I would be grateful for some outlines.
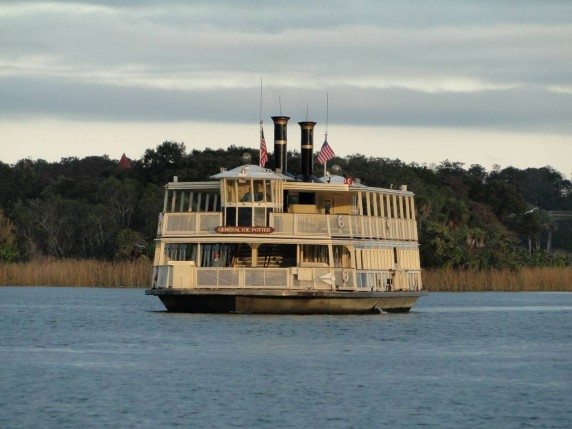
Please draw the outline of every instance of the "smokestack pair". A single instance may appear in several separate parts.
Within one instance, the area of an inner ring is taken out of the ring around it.
[[[313,159],[313,132],[316,122],[299,122],[301,129],[301,173],[298,178],[306,182],[311,182],[316,181],[313,171],[314,160]],[[284,116],[273,116],[272,119],[274,123],[274,169],[280,169],[283,174],[291,176],[287,171],[287,123],[290,117]]]

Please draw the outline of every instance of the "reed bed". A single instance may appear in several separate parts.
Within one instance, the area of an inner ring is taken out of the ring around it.
[[[0,264],[0,285],[25,286],[73,286],[96,287],[122,287],[143,288],[149,286],[153,262],[146,260],[109,262],[105,261],[66,259],[62,260],[46,259],[22,263]],[[506,270],[489,270],[483,271],[440,269],[423,271],[424,289],[430,291],[555,291],[572,291],[572,267],[564,268],[522,268],[516,271]]]
[[[424,283],[423,284],[425,290],[432,291],[462,292],[469,291],[572,291],[572,266],[563,268],[521,268],[517,270],[486,270],[482,271],[441,269],[437,270],[424,270],[422,274]]]
[[[113,262],[93,260],[79,260],[73,259],[55,260],[47,259],[22,263],[0,264],[0,285],[25,286],[72,286],[95,287],[126,287],[141,288],[150,286],[152,262],[148,260],[126,261],[117,261]]]

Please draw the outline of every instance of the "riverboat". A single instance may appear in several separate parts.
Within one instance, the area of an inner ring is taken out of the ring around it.
[[[251,164],[247,156],[239,167],[213,175],[205,182],[180,182],[176,178],[165,186],[164,206],[159,218],[151,288],[145,294],[158,296],[168,311],[176,312],[316,314],[355,314],[387,312],[409,312],[419,296],[423,296],[414,197],[405,184],[396,189],[369,187],[334,169],[322,177],[314,177],[313,136],[315,122],[301,122],[301,173],[297,178],[287,170],[287,116],[274,116],[274,168],[270,169]]]

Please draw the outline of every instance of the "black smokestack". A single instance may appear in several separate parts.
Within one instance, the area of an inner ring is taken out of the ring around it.
[[[301,129],[301,172],[302,180],[306,182],[311,182],[315,181],[315,177],[313,175],[313,167],[314,163],[313,154],[313,133],[316,122],[299,122]]]
[[[274,170],[280,169],[282,174],[287,174],[287,123],[290,117],[284,116],[273,116],[272,119],[274,123]]]

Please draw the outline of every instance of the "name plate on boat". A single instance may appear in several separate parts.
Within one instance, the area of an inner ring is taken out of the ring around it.
[[[223,234],[269,234],[274,232],[274,228],[270,227],[243,226],[219,226],[215,228],[215,232]]]

